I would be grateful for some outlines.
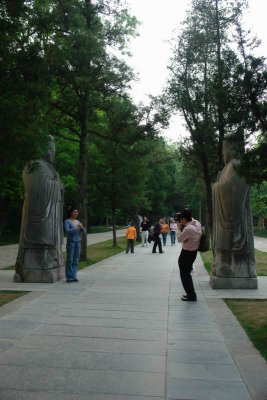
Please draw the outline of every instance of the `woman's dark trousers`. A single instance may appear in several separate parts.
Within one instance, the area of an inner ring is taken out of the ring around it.
[[[162,247],[161,240],[158,234],[154,234],[154,244],[153,246],[152,253],[155,253],[156,252],[156,248],[158,244],[159,252],[160,253],[162,253]]]
[[[178,261],[180,272],[181,281],[188,298],[192,299],[196,299],[196,295],[191,274],[193,268],[193,264],[196,258],[197,254],[197,250],[195,251],[191,251],[182,249]]]

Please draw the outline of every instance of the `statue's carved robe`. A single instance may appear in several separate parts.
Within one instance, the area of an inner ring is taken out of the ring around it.
[[[63,261],[61,246],[63,241],[62,213],[63,205],[63,188],[58,175],[53,166],[44,160],[39,160],[34,163],[33,169],[25,169],[23,173],[23,178],[25,189],[25,197],[22,214],[22,218],[19,249],[16,265],[16,273],[23,279],[23,269],[43,269],[47,270],[62,267]]]
[[[213,275],[224,277],[256,277],[255,267],[254,244],[252,218],[250,204],[249,188],[244,179],[237,174],[235,167],[238,163],[236,160],[230,160],[219,174],[217,181],[213,186],[213,218],[214,222],[213,229],[213,250],[214,254],[213,271]]]

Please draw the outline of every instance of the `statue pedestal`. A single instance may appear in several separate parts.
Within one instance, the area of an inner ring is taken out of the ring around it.
[[[258,287],[258,280],[257,278],[241,277],[219,277],[212,274],[210,276],[210,283],[213,289],[257,289]]]
[[[40,270],[27,268],[23,268],[23,271],[21,275],[17,273],[15,273],[14,278],[13,277],[14,282],[37,283],[53,283],[60,280],[64,278],[65,274],[65,270],[64,267],[58,268],[48,269],[44,270]]]

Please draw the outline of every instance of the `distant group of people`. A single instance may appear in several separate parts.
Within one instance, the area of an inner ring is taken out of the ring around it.
[[[140,227],[141,229],[142,247],[148,246],[149,241],[154,241],[152,253],[157,253],[157,247],[159,254],[163,253],[161,239],[160,235],[162,235],[163,246],[166,245],[168,232],[170,233],[171,241],[171,246],[175,245],[176,239],[182,244],[182,249],[178,259],[181,281],[186,293],[181,299],[183,301],[196,301],[197,299],[191,275],[193,268],[193,264],[197,256],[197,252],[199,247],[202,230],[200,222],[192,218],[191,212],[187,209],[179,214],[179,218],[176,222],[175,218],[171,218],[169,224],[162,218],[157,221],[152,230],[148,217],[144,217]],[[134,222],[132,222],[130,227],[127,228],[126,235],[127,242],[126,253],[128,253],[131,249],[131,253],[134,253],[134,243],[137,237],[137,233]]]

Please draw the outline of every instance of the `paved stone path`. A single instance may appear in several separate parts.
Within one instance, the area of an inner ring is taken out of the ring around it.
[[[267,238],[263,238],[255,236],[254,237],[254,242],[255,248],[261,251],[266,252],[267,252]]]
[[[14,245],[0,246],[0,269],[9,266],[14,265],[16,260],[18,249],[18,244],[12,244]],[[107,240],[112,239],[112,232],[106,232],[104,233],[88,234],[87,236],[88,244],[93,244],[101,242]],[[259,250],[267,252],[267,238],[254,237],[255,248]],[[117,230],[117,237],[124,236],[125,230]],[[65,249],[66,243],[66,237],[64,240],[63,246]]]
[[[267,278],[259,277],[259,290],[211,290],[208,281],[208,277],[199,256],[195,265],[194,278],[198,299],[196,303],[181,302],[180,297],[183,293],[177,267],[177,256],[180,250],[179,246],[171,247],[168,243],[163,254],[151,254],[151,248],[136,247],[134,254],[121,253],[79,272],[80,283],[68,284],[62,281],[54,284],[16,284],[12,282],[13,271],[0,270],[0,289],[30,290],[30,294],[0,309],[0,400],[211,400],[267,400],[267,365],[252,345],[234,317],[220,297],[248,297],[267,298]]]

